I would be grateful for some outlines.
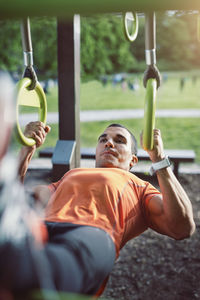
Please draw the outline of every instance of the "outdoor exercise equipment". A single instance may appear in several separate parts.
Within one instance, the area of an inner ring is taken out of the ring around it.
[[[143,84],[146,88],[146,92],[144,112],[144,116],[143,139],[143,146],[145,150],[152,150],[153,146],[153,132],[155,125],[155,117],[156,97],[156,93],[157,89],[160,85],[160,75],[158,70],[156,66],[156,53],[155,30],[155,12],[150,12],[145,14],[145,50],[146,62],[147,68],[144,74]]]
[[[144,119],[143,138],[143,146],[144,150],[151,150],[153,147],[153,130],[155,127],[155,117],[156,97],[157,83],[156,79],[149,78],[147,82],[145,99],[144,112]]]
[[[123,24],[125,35],[125,36],[127,39],[127,40],[132,42],[136,39],[138,32],[138,18],[137,13],[133,12],[126,12],[123,16]]]
[[[40,1],[28,0],[30,1],[23,0],[19,0],[15,1],[11,0],[4,1],[0,1],[0,19],[11,18],[17,19],[28,16],[55,16],[60,17],[65,19],[71,19],[74,14],[89,15],[108,13],[119,13],[132,10],[139,11],[150,11],[155,10],[155,11],[178,10],[200,10],[200,0],[170,0],[166,1],[156,0],[122,0],[103,0],[99,1],[85,0],[66,0],[44,0]]]
[[[151,150],[153,147],[153,132],[155,125],[155,117],[156,97],[156,93],[157,89],[160,85],[160,81],[161,81],[159,72],[156,66],[156,46],[155,35],[156,29],[155,12],[149,12],[145,14],[145,55],[147,68],[144,74],[143,82],[146,89],[144,112],[143,140],[143,148],[146,150]],[[138,31],[138,18],[136,13],[126,12],[123,17],[124,31],[127,39],[132,42],[136,39]]]
[[[144,108],[144,115],[143,138],[143,148],[146,150],[151,150],[153,147],[153,131],[155,127],[155,117],[156,97],[156,93],[157,89],[160,85],[160,74],[156,66],[156,46],[155,35],[156,29],[155,12],[149,12],[145,14],[145,55],[147,68],[144,74],[143,82],[146,89],[145,103]],[[136,39],[138,31],[138,18],[136,13],[131,13],[129,12],[124,15],[123,19],[125,35],[128,40],[132,42]]]
[[[18,82],[16,94],[17,94],[16,101],[16,131],[17,137],[20,143],[27,146],[32,146],[36,143],[34,139],[26,137],[22,132],[19,120],[19,112],[20,106],[25,106],[38,108],[38,119],[45,124],[47,115],[47,108],[46,97],[42,87],[38,81],[36,74],[33,67],[33,54],[31,38],[30,27],[30,23],[28,18],[23,20],[21,25],[22,41],[24,56],[24,63],[25,67],[24,77]]]

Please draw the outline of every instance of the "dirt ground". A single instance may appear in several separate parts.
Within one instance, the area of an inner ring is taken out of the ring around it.
[[[181,175],[179,179],[187,192],[192,202],[195,219],[197,228],[195,233],[191,238],[179,241],[177,241],[149,230],[133,240],[129,241],[122,250],[119,258],[112,272],[102,298],[112,300],[116,299],[121,300],[185,300],[200,299],[200,175]],[[156,185],[155,181],[153,184]]]
[[[156,233],[151,230],[147,231],[140,236],[128,242],[122,250],[119,258],[117,261],[111,274],[106,288],[101,299],[112,300],[116,299],[119,300],[185,300],[200,299],[200,174],[196,175],[185,175],[180,175],[179,179],[189,196],[192,202],[195,220],[197,228],[195,233],[191,238],[180,241],[176,241],[168,237]],[[27,183],[29,186],[41,183],[44,178],[44,174],[40,177],[41,172],[35,172],[35,174],[28,174],[27,179]],[[34,175],[35,181],[28,181]],[[153,185],[157,185],[156,181],[152,181]]]

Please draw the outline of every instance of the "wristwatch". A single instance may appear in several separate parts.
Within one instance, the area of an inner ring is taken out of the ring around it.
[[[162,160],[158,162],[154,163],[152,163],[151,167],[149,172],[151,176],[157,171],[161,169],[169,167],[171,164],[170,158],[168,156],[164,156],[166,157]]]

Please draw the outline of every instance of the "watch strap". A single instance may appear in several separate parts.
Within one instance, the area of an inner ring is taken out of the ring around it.
[[[149,175],[152,175],[157,171],[161,169],[169,167],[171,164],[171,162],[168,156],[164,156],[166,157],[162,160],[158,162],[154,163],[152,163],[149,173],[151,174]]]

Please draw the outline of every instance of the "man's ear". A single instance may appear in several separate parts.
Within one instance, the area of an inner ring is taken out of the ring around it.
[[[133,166],[137,164],[138,160],[137,156],[136,155],[132,155],[132,159],[130,163],[130,168],[134,167]]]

